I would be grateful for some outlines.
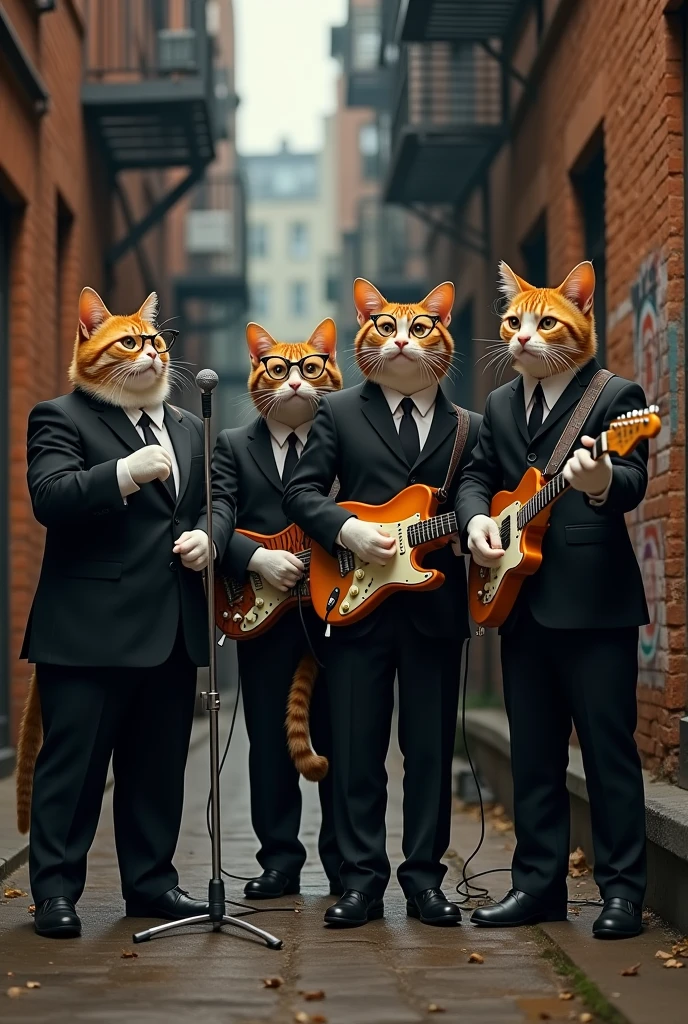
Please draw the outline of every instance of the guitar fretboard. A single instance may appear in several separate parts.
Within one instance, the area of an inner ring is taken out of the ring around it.
[[[520,531],[538,514],[559,497],[570,486],[563,476],[563,472],[559,472],[549,481],[531,498],[522,506],[517,515],[517,526]],[[590,450],[592,458],[596,460],[602,456],[606,449],[606,437],[604,434],[596,439],[593,446]]]
[[[409,526],[407,530],[407,537],[409,546],[414,547],[458,532],[458,526],[455,512],[452,511],[441,515],[432,517]]]

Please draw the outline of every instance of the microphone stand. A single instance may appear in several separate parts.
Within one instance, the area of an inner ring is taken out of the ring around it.
[[[220,697],[216,683],[215,603],[212,513],[211,442],[210,429],[212,410],[212,393],[218,382],[218,376],[214,371],[207,369],[199,372],[195,380],[202,393],[202,412],[204,431],[204,459],[209,559],[207,569],[207,599],[209,658],[209,691],[201,694],[205,710],[209,711],[212,877],[209,882],[208,895],[209,913],[169,922],[133,934],[133,943],[148,941],[154,936],[190,925],[211,924],[213,932],[219,932],[224,925],[231,925],[249,932],[263,939],[268,948],[282,949],[282,940],[240,918],[226,915],[225,889],[221,865],[219,717]]]

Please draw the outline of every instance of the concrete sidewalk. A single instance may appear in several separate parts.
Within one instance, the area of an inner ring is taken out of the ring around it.
[[[315,788],[305,785],[304,838],[310,853],[300,896],[278,901],[254,920],[284,939],[284,948],[277,953],[237,933],[213,934],[203,930],[167,936],[134,948],[131,942],[132,921],[124,919],[111,830],[111,795],[107,794],[98,837],[90,858],[88,886],[80,905],[85,930],[81,940],[62,942],[40,939],[33,933],[28,896],[7,900],[0,908],[0,1017],[6,1022],[120,1022],[150,1024],[160,1022],[312,1024],[400,1024],[437,1019],[454,1024],[506,1024],[542,1020],[604,1020],[640,1024],[678,1024],[687,1018],[688,970],[667,970],[653,955],[657,948],[671,949],[672,937],[655,924],[641,939],[615,944],[594,943],[588,932],[595,910],[582,910],[569,922],[542,930],[482,931],[467,923],[460,929],[432,929],[406,917],[403,897],[394,879],[388,887],[385,919],[349,932],[331,931],[323,927],[322,914],[331,901],[315,853],[318,814]],[[209,849],[205,823],[208,771],[205,721],[198,721],[189,763],[186,812],[177,860],[183,885],[200,896],[207,885]],[[250,826],[246,772],[247,746],[241,719],[223,776],[223,821],[225,868],[243,876],[255,871],[255,842]],[[445,890],[450,894],[460,875],[461,860],[476,844],[480,829],[476,813],[456,808]],[[489,818],[486,843],[470,871],[507,867],[514,844],[510,825],[494,814]],[[401,759],[395,747],[390,755],[389,849],[394,865],[400,861]],[[500,896],[509,885],[509,873],[485,876],[492,893]],[[571,883],[575,897],[593,896],[588,875]],[[25,867],[13,873],[11,884],[26,892],[29,883]],[[228,880],[228,896],[241,900],[241,882]],[[619,971],[640,961],[638,975],[623,977]],[[15,985],[23,990],[16,999],[4,994]],[[38,990],[22,988],[28,980],[41,982]],[[322,999],[307,1000],[303,994],[323,992]],[[471,953],[479,953],[483,963],[469,962]],[[272,988],[263,983],[269,978],[279,979]],[[122,958],[123,950],[139,954]]]

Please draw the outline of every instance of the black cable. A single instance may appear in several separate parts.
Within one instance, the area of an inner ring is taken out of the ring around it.
[[[302,595],[300,585],[297,592],[298,607],[302,628],[305,636],[312,656],[319,668],[323,669],[325,667],[316,654],[305,622],[302,604]]]

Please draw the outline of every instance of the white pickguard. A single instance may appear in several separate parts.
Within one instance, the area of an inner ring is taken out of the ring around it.
[[[293,595],[293,591],[283,592],[272,586],[267,580],[255,573],[251,572],[250,579],[255,598],[254,604],[244,617],[240,627],[242,632],[249,633],[262,624],[268,616],[274,612],[276,608]]]
[[[415,569],[410,561],[413,548],[409,546],[407,536],[408,527],[420,521],[420,515],[416,514],[400,522],[373,524],[397,540],[397,549],[393,558],[384,566],[364,562],[354,555],[355,569],[353,583],[339,606],[339,615],[345,617],[363,605],[381,588],[396,583],[412,586],[425,582],[432,576],[432,572]]]
[[[500,530],[507,519],[510,519],[509,528],[509,540],[505,550],[505,554],[496,565],[490,568],[484,567],[478,567],[478,572],[481,582],[481,593],[480,600],[485,605],[490,604],[498,592],[503,580],[507,573],[519,565],[524,556],[521,550],[521,541],[522,531],[517,528],[517,514],[521,507],[521,503],[517,501],[506,507],[498,516],[492,517]]]

